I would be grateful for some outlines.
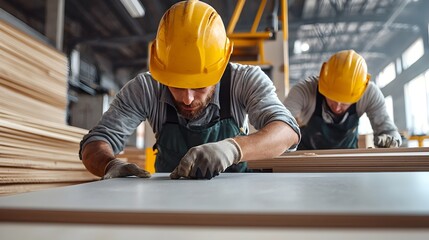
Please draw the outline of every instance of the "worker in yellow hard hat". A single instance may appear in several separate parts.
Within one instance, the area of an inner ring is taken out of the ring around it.
[[[378,87],[370,80],[370,76],[367,72],[367,66],[364,58],[352,50],[344,50],[335,54],[326,62],[322,65],[319,77],[314,76],[299,82],[292,87],[283,103],[296,119],[301,129],[302,137],[298,150],[354,148],[358,148],[358,130],[359,118],[366,112],[374,132],[374,144],[378,147],[400,147],[401,139],[396,127],[386,110],[384,96]]]
[[[234,45],[227,37],[223,22],[215,9],[203,2],[193,0],[176,3],[161,18],[156,38],[149,46],[149,72],[142,73],[130,81],[121,89],[100,121],[83,139],[80,145],[80,156],[87,169],[92,173],[104,178],[124,177],[134,175],[138,177],[150,177],[150,173],[133,164],[123,162],[115,157],[123,148],[126,140],[141,122],[148,120],[155,134],[157,154],[155,164],[156,172],[169,172],[171,178],[176,179],[183,177],[209,179],[224,171],[233,172],[246,172],[246,160],[269,158],[277,156],[287,150],[294,150],[299,142],[300,136],[299,128],[294,118],[278,98],[271,80],[259,67],[230,63],[229,59]],[[249,135],[248,121],[259,131]]]

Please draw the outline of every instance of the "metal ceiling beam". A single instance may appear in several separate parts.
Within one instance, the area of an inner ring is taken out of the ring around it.
[[[296,65],[304,65],[310,63],[316,62],[320,64],[321,64],[323,60],[321,59],[327,59],[338,51],[325,51],[327,52],[319,51],[321,52],[316,52],[304,55],[306,56],[302,58],[291,57],[290,60],[290,64],[291,66]],[[366,60],[374,59],[378,58],[379,59],[385,59],[389,56],[384,53],[378,52],[359,52],[359,54],[363,55]]]
[[[304,9],[305,3],[306,0],[294,0],[290,1],[287,2],[289,2],[288,9],[288,15],[294,17],[298,18],[298,19],[302,18]]]
[[[144,35],[146,33],[145,32],[141,25],[129,14],[125,8],[120,2],[121,1],[113,0],[109,0],[110,3],[116,11],[115,11],[119,16],[120,19],[121,17],[134,32],[134,34],[140,35]]]
[[[417,25],[405,25],[401,23],[394,23],[387,27],[389,31],[393,31],[403,33],[417,33],[421,30],[420,29]],[[344,31],[340,32],[336,32],[327,37],[332,37],[346,35],[352,35],[366,34],[377,33],[384,27],[381,24],[376,26],[371,30],[360,31],[358,26],[357,31],[351,32]],[[312,39],[317,39],[321,37],[316,35],[315,36],[314,32],[309,31],[303,32],[304,31],[299,32],[295,31],[296,32],[290,33],[290,38],[295,40],[296,39],[301,39],[299,40],[307,39],[311,40]],[[358,23],[358,24],[362,24],[363,22],[362,23]]]
[[[368,4],[368,0],[364,0],[366,1],[363,1],[360,7],[358,12],[361,14],[363,14]]]
[[[96,31],[101,33],[101,36],[108,36],[109,34],[109,30],[107,29],[102,25],[96,21],[94,20],[93,16],[89,13],[87,9],[81,5],[79,1],[73,0],[75,1],[67,1],[67,3],[71,4],[79,14],[81,17],[79,23],[84,26],[90,26]]]
[[[45,35],[54,42],[56,47],[59,51],[63,51],[63,46],[64,24],[64,18],[65,0],[46,0],[46,8],[45,31]]]
[[[325,17],[317,17],[313,18],[303,19],[296,21],[290,22],[289,25],[291,29],[296,29],[302,26],[303,25],[309,25],[320,24],[338,22],[336,23],[342,22],[340,23],[361,22],[384,22],[388,19],[389,15],[387,14],[373,14],[369,15],[353,15],[347,16],[347,15],[336,17],[331,16]]]
[[[329,0],[329,2],[332,8],[333,8],[337,15],[340,15],[341,10],[339,4],[337,0]]]
[[[159,22],[163,15],[166,10],[166,8],[162,3],[165,1],[159,1],[150,0],[146,1],[148,2],[146,5],[144,1],[141,1],[147,10],[146,12],[146,16],[144,18],[146,30],[146,32],[152,32],[156,33],[157,31],[158,26]]]
[[[376,38],[371,39],[366,45],[363,49],[363,51],[369,51],[388,28],[399,15],[410,1],[411,0],[404,0],[394,11],[389,18],[385,23],[383,26],[383,27],[379,33],[374,37]]]

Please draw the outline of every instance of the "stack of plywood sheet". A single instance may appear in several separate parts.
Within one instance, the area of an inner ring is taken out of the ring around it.
[[[67,60],[65,56],[54,49],[43,44],[14,28],[3,21],[0,21],[0,81],[2,94],[2,108],[6,108],[21,115],[34,116],[41,119],[63,123],[67,101]]]
[[[140,167],[144,169],[146,169],[146,165],[145,162],[146,158],[146,154],[145,149],[141,149],[134,147],[126,147],[121,153],[116,156],[118,158],[126,161],[132,163],[134,163]]]
[[[0,19],[0,159],[0,195],[15,193],[94,180],[98,179],[87,171],[78,157],[79,142],[87,130],[65,125],[67,98],[67,59],[63,54],[13,27]]]
[[[140,167],[151,173],[155,173],[155,162],[157,151],[158,150],[154,150],[151,148],[141,149],[134,147],[126,147],[123,152],[122,152],[116,156],[118,158],[124,160],[128,162],[137,164]]]

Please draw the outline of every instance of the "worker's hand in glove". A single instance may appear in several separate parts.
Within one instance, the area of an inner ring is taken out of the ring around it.
[[[105,171],[105,173],[102,179],[118,178],[130,176],[136,176],[142,178],[147,178],[151,177],[151,174],[147,171],[143,169],[142,169],[135,164],[133,163],[127,163],[117,159],[112,159],[107,165]]]
[[[385,134],[381,134],[381,135],[375,137],[374,142],[375,146],[381,148],[392,148],[399,147],[401,141],[393,136]]]
[[[191,178],[201,178],[210,179],[216,176],[227,168],[233,164],[237,164],[242,158],[242,154],[241,149],[237,142],[232,137],[218,142],[210,143],[197,146],[190,149],[181,160],[179,164],[169,176],[173,179],[179,179],[180,177]]]

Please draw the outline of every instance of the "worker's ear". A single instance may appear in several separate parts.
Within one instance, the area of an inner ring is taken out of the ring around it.
[[[326,75],[326,69],[325,71],[326,63],[327,62],[323,62],[322,66],[320,71],[319,78]]]
[[[371,76],[372,75],[368,73],[367,76],[365,87],[365,89],[366,89],[370,81]]]

